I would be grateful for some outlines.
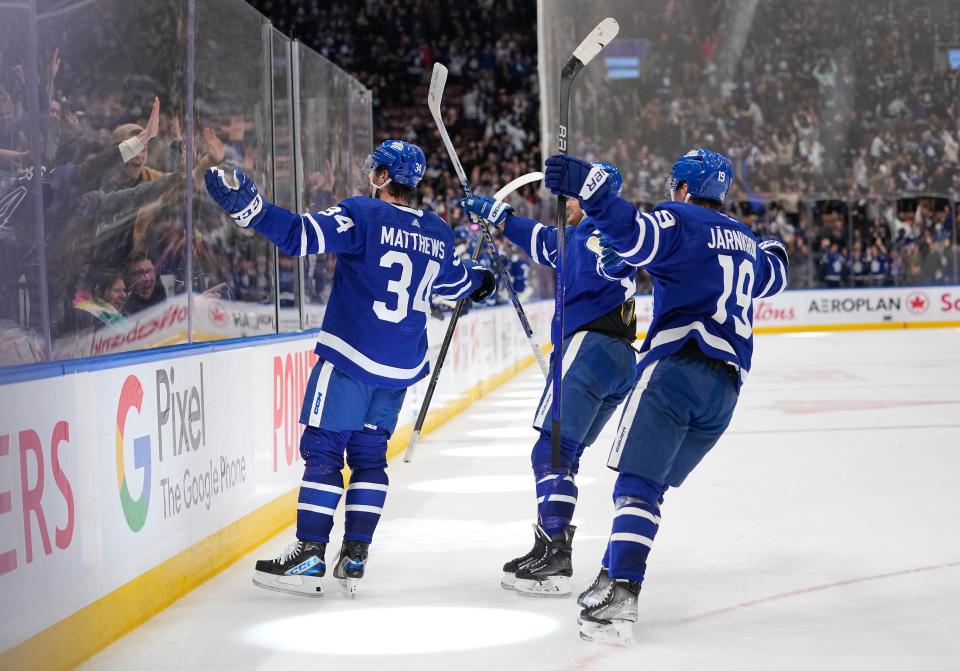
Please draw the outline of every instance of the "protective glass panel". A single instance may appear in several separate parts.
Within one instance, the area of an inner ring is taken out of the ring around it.
[[[197,148],[196,175],[217,164],[225,170],[242,169],[268,200],[273,200],[273,175],[271,125],[271,50],[269,28],[264,17],[242,0],[205,0],[196,4],[195,140]],[[276,333],[277,329],[274,245],[253,230],[238,227],[207,194],[200,179],[194,182],[192,285],[194,292],[192,328],[194,342]]]
[[[663,186],[674,160],[694,146],[725,152],[737,173],[727,200],[751,202],[747,217],[761,224],[784,220],[796,286],[854,286],[880,282],[907,283],[956,276],[955,219],[936,206],[911,228],[918,248],[888,249],[887,257],[904,252],[925,257],[934,249],[928,272],[881,279],[844,269],[862,255],[876,268],[872,229],[877,216],[860,211],[885,201],[883,220],[893,234],[904,211],[890,205],[905,191],[911,201],[931,191],[945,204],[960,192],[956,90],[960,77],[960,61],[950,58],[960,40],[956,3],[939,0],[894,0],[886,3],[810,0],[800,3],[771,0],[678,0],[666,3],[655,0],[540,0],[538,29],[543,155],[557,152],[560,67],[599,20],[613,16],[620,24],[619,36],[577,77],[571,102],[568,147],[571,154],[615,162],[624,174],[624,196],[632,200],[663,201]],[[945,236],[924,246],[918,241]],[[856,35],[856,48],[850,49],[850,35]]]
[[[304,210],[312,212],[322,211],[337,204],[340,200],[355,194],[350,191],[351,176],[349,117],[350,102],[348,94],[351,78],[330,62],[302,45],[296,44],[299,54],[299,128],[300,132],[298,154],[301,160],[301,176],[300,193]],[[327,254],[306,257],[303,261],[303,319],[305,328],[315,328],[321,325],[325,307],[331,289],[336,256]]]
[[[42,222],[38,212],[38,190],[46,173],[49,166],[41,147],[35,147],[31,141],[42,137],[40,127],[48,132],[55,123],[49,106],[41,113],[32,107],[29,91],[31,57],[36,53],[31,41],[31,22],[28,2],[0,2],[0,366],[32,363],[43,360],[46,355],[43,312],[42,259],[38,243]],[[42,83],[50,82],[49,71],[40,73]]]
[[[924,286],[957,283],[956,226],[956,202],[943,195],[923,193],[902,195],[894,200],[886,212],[891,218],[881,230],[887,234],[886,245],[889,256],[893,283],[904,286]],[[867,237],[866,243],[879,244]]]
[[[42,0],[38,2],[38,55],[50,75],[44,83],[44,98],[51,111],[45,121],[43,154],[50,167],[45,196],[46,258],[54,358],[73,358],[186,342],[188,328],[185,226],[184,124],[186,65],[186,0],[139,2],[100,0],[95,4]]]
[[[274,203],[293,211],[298,211],[294,165],[293,100],[291,84],[291,41],[275,29],[271,28],[272,39],[273,140],[274,162]],[[300,331],[300,259],[290,257],[276,250],[276,274],[278,282],[278,298],[279,332]]]

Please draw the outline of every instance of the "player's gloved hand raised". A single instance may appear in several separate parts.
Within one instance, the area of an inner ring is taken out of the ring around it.
[[[470,299],[475,303],[481,303],[496,291],[496,277],[492,270],[491,270],[478,265],[474,267],[474,272],[482,274],[482,281],[479,287],[474,290],[470,295]]]
[[[582,201],[589,201],[610,190],[610,182],[609,175],[603,167],[576,157],[561,154],[557,154],[548,158],[545,163],[545,177],[544,182],[548,189],[556,195],[562,195],[578,199]]]
[[[589,239],[588,244],[593,252],[598,255],[597,270],[604,277],[615,282],[635,276],[636,269],[622,258],[611,245],[607,236],[601,233],[597,233]]]
[[[789,268],[789,259],[787,250],[783,242],[778,239],[770,237],[762,237],[760,240],[759,246],[766,251],[774,254],[781,258],[785,265]]]
[[[483,196],[473,195],[461,199],[460,204],[461,208],[484,219],[495,226],[499,227],[505,222],[507,217],[513,210],[512,206],[502,201],[497,200],[489,196]]]
[[[204,176],[206,189],[213,200],[230,215],[239,226],[247,227],[256,219],[263,209],[263,200],[254,183],[240,169],[229,171],[214,167],[207,170]]]

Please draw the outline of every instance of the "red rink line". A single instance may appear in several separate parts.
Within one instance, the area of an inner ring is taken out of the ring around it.
[[[681,625],[701,621],[719,615],[755,606],[806,594],[813,593],[850,585],[913,574],[955,567],[960,567],[960,561],[915,568],[893,572],[844,580],[790,591],[744,602],[731,606],[722,608],[691,616],[663,622],[662,625]]]
[[[744,602],[730,606],[686,617],[652,624],[653,627],[659,627],[689,624],[739,610],[803,595],[861,583],[914,574],[950,568],[960,567],[960,561],[938,564],[887,573],[848,579],[785,592]],[[568,669],[580,670],[587,668],[613,654],[625,652],[631,648],[603,646],[600,650],[582,658],[573,663]],[[598,646],[603,644],[592,644]]]

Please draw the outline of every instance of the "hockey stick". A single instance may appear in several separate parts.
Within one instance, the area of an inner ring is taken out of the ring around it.
[[[561,450],[561,413],[563,362],[564,284],[563,270],[565,253],[566,196],[559,196],[556,220],[557,236],[557,248],[555,290],[555,311],[552,328],[553,360],[553,376],[552,383],[553,397],[551,431],[551,468],[556,471],[559,467]],[[615,38],[619,30],[618,22],[612,18],[606,18],[599,23],[574,51],[561,69],[559,102],[558,152],[567,155],[569,109],[572,87],[575,79],[582,69],[594,59],[607,44]]]
[[[467,197],[472,196],[473,192],[441,116],[440,105],[448,73],[447,67],[435,62],[428,94],[428,106],[439,132],[444,145]],[[539,348],[534,340],[532,328],[514,289],[509,276],[500,260],[500,256],[486,222],[474,217],[475,222],[479,225],[485,240],[490,249],[493,262],[498,275],[506,287],[508,294],[517,314],[524,332],[545,379],[548,377],[548,367]]]
[[[409,463],[412,459],[415,447],[419,439],[428,409],[432,399],[442,366],[455,329],[467,297],[463,297],[457,301],[451,322],[448,326],[442,345],[432,372],[432,376],[428,388],[417,417],[411,438],[403,458],[404,463]],[[496,192],[494,198],[498,200],[504,200],[511,194],[523,186],[543,179],[544,175],[540,172],[530,172],[513,180]],[[482,246],[478,244],[473,255],[474,260],[478,256]]]

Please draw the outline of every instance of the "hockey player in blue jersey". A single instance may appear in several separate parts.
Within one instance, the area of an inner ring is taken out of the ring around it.
[[[646,568],[647,558],[660,523],[660,506],[667,488],[679,486],[722,435],[730,421],[741,386],[751,367],[753,300],[776,295],[787,286],[788,259],[783,243],[773,239],[757,239],[745,225],[722,212],[722,205],[733,178],[732,166],[724,156],[697,148],[680,157],[673,166],[668,183],[669,199],[650,212],[641,212],[616,194],[613,178],[602,168],[564,154],[547,159],[545,183],[553,193],[577,197],[602,234],[601,244],[615,251],[608,264],[613,272],[624,262],[648,270],[654,285],[654,315],[640,354],[637,382],[625,405],[607,465],[619,472],[613,492],[615,513],[606,552],[597,579],[580,597],[581,638],[596,641],[628,641],[637,617],[637,598]]]
[[[335,252],[337,260],[332,289],[315,351],[319,359],[310,376],[300,416],[304,429],[299,448],[306,464],[297,506],[297,538],[277,559],[257,561],[253,583],[267,589],[312,596],[322,595],[321,578],[326,572],[325,554],[336,508],[345,493],[345,534],[333,571],[343,594],[351,597],[364,573],[370,544],[384,504],[388,487],[386,454],[388,438],[395,429],[406,388],[428,374],[426,323],[432,294],[453,302],[467,294],[475,301],[482,301],[495,289],[493,274],[456,255],[451,227],[437,215],[408,206],[416,186],[424,174],[425,158],[419,147],[403,141],[386,141],[376,148],[363,168],[373,190],[372,197],[350,197],[322,212],[299,215],[265,201],[250,180],[239,169],[231,177],[221,169],[212,169],[204,176],[209,194],[239,225],[257,230],[290,257]],[[344,456],[352,472],[346,493],[342,476]]]
[[[540,433],[531,455],[537,501],[538,522],[534,526],[534,546],[529,552],[504,564],[501,586],[532,596],[566,596],[570,591],[572,541],[575,529],[571,524],[578,493],[575,478],[583,449],[592,444],[619,404],[625,399],[634,383],[636,359],[632,343],[636,337],[636,322],[634,314],[635,268],[624,263],[613,273],[602,266],[597,224],[584,214],[575,200],[568,207],[565,265],[565,326],[563,350],[562,407],[564,417],[560,466],[556,469],[551,466],[551,435],[548,421],[553,399],[552,383],[549,378],[534,417],[534,426]],[[556,228],[516,215],[508,205],[485,196],[472,196],[462,200],[463,208],[502,228],[504,235],[538,263],[554,268],[557,251]],[[604,163],[613,191],[619,193],[622,181],[615,166]]]

